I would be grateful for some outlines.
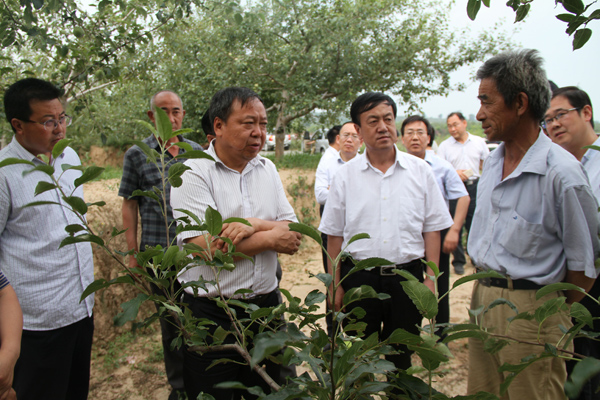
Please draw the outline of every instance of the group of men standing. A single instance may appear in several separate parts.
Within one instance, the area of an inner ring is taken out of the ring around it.
[[[469,256],[478,269],[497,271],[507,279],[480,279],[474,287],[471,307],[488,306],[500,297],[511,301],[520,312],[531,311],[558,292],[535,301],[535,291],[547,283],[571,282],[589,291],[597,275],[594,262],[598,253],[598,196],[600,192],[600,156],[582,147],[596,143],[590,99],[578,88],[564,88],[551,95],[541,60],[534,50],[504,53],[485,62],[478,72],[480,108],[477,117],[489,139],[503,142],[490,156],[480,139],[466,132],[466,121],[460,112],[447,117],[451,138],[441,144],[437,158],[426,150],[435,135],[427,119],[412,116],[403,122],[400,135],[409,155],[397,150],[396,105],[391,97],[377,92],[365,92],[352,103],[349,122],[341,126],[336,141],[339,147],[320,165],[314,190],[324,208],[319,230],[327,236],[328,268],[336,285],[346,276],[330,303],[331,309],[342,310],[344,292],[365,284],[391,296],[387,300],[367,299],[348,305],[346,311],[359,306],[365,310],[365,336],[376,332],[383,340],[399,327],[418,335],[422,316],[401,287],[402,277],[392,271],[405,269],[433,290],[429,267],[425,272],[421,259],[439,264],[448,280],[448,255],[460,245],[460,232],[466,220]],[[195,317],[214,320],[213,330],[230,327],[230,319],[212,299],[220,295],[266,307],[278,305],[277,253],[295,254],[302,238],[287,226],[296,219],[273,163],[259,155],[266,137],[267,113],[261,97],[247,88],[226,88],[213,95],[205,121],[215,138],[206,151],[214,159],[188,159],[180,188],[163,187],[156,168],[136,145],[126,153],[120,194],[128,247],[136,252],[147,246],[193,243],[212,253],[228,245],[204,231],[185,230],[175,238],[174,218],[182,216],[181,208],[202,217],[209,206],[219,211],[224,219],[239,216],[252,224],[227,223],[220,234],[253,260],[237,259],[235,270],[221,272],[218,286],[184,290],[183,299]],[[0,314],[0,398],[39,399],[87,399],[91,343],[93,332],[93,296],[78,300],[93,278],[91,245],[84,243],[58,248],[66,226],[79,222],[67,208],[48,203],[37,207],[24,206],[38,200],[62,204],[62,197],[53,189],[34,197],[36,183],[49,178],[40,171],[22,175],[31,166],[15,164],[0,169],[0,310],[4,310],[7,280],[12,284],[23,311],[24,328],[19,352]],[[28,78],[12,85],[4,96],[6,116],[16,135],[10,145],[0,153],[0,159],[18,158],[40,164],[44,154],[56,168],[55,176],[63,190],[70,193],[81,173],[73,170],[62,173],[61,165],[79,165],[76,153],[68,147],[54,160],[52,151],[70,123],[59,97],[63,94],[50,83]],[[530,344],[539,336],[543,342],[556,343],[563,333],[558,326],[571,327],[569,317],[559,314],[547,320],[540,332],[536,322],[523,319],[507,323],[514,310],[501,306],[490,309],[480,323],[486,328],[522,340],[490,355],[479,339],[469,339],[469,394],[483,390],[497,394],[505,376],[497,370],[503,363],[519,363],[524,356],[540,353],[544,348]],[[204,391],[219,399],[248,397],[248,393],[232,389],[214,389],[214,383],[235,380],[269,389],[234,351],[198,353],[170,348],[178,333],[167,319],[162,325],[167,374],[173,389],[170,400],[185,391],[189,399]],[[563,358],[547,358],[516,376],[504,398],[564,398],[565,367]],[[164,109],[174,130],[181,129],[185,111],[181,100],[175,92],[162,91],[152,96],[149,117],[154,120],[154,108]],[[151,135],[144,142],[153,149],[166,146],[166,169],[182,160],[184,138],[178,135],[165,144]],[[213,268],[200,264],[178,275],[179,284],[215,278]],[[355,261],[371,257],[386,258],[392,264],[346,275]],[[164,189],[170,202],[166,210],[147,198],[131,196],[135,190]],[[411,367],[410,352],[400,345],[398,354],[389,357],[399,369]],[[596,343],[585,341],[574,344],[580,353],[598,356]],[[282,380],[278,365],[266,360],[264,368],[277,380]],[[331,263],[343,249],[351,255],[336,266]],[[567,302],[580,301],[582,293],[566,292]],[[371,238],[348,243],[355,234],[367,232]],[[141,244],[137,243],[138,213],[142,221]],[[246,310],[236,307],[237,318],[243,318]],[[137,266],[136,257],[131,257],[130,266]],[[213,366],[215,359],[229,360]],[[366,151],[356,153],[363,142]],[[166,213],[170,229],[163,224]]]

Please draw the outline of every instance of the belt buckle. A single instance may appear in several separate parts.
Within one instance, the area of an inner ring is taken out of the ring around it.
[[[397,275],[392,271],[397,268],[396,265],[388,265],[386,266],[380,266],[380,276],[392,276]]]
[[[478,280],[482,285],[487,287],[491,287],[491,278],[487,277],[485,278],[479,278]]]

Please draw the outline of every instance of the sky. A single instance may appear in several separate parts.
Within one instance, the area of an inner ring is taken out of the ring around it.
[[[594,32],[584,47],[575,51],[572,50],[572,36],[568,36],[565,32],[567,24],[557,19],[554,15],[566,12],[560,4],[555,8],[553,0],[539,0],[532,2],[529,14],[524,21],[514,24],[515,14],[511,8],[505,5],[505,1],[492,0],[490,8],[482,6],[474,22],[469,19],[466,12],[467,0],[457,0],[450,13],[450,25],[459,28],[468,27],[473,35],[499,22],[503,23],[501,29],[508,33],[518,48],[530,48],[539,50],[544,60],[544,67],[549,79],[553,80],[559,87],[574,85],[587,92],[591,99],[593,106],[600,107],[600,23],[592,23],[588,25]],[[480,103],[476,98],[479,85],[472,77],[480,64],[462,67],[451,75],[451,84],[463,83],[467,86],[464,92],[452,91],[446,96],[435,96],[419,105],[425,114],[433,119],[441,114],[444,118],[453,111],[461,111],[468,119],[470,114],[476,115]],[[600,119],[595,115],[595,120]]]

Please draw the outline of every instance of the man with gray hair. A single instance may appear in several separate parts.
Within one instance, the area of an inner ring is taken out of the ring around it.
[[[164,248],[168,247],[175,237],[176,226],[174,222],[170,202],[170,184],[163,188],[163,177],[160,169],[154,162],[149,162],[146,155],[139,146],[134,145],[124,155],[123,174],[119,191],[119,196],[123,197],[122,209],[123,227],[127,230],[125,234],[128,247],[137,253],[140,249],[145,250],[146,246],[155,246],[160,245]],[[165,365],[168,381],[172,388],[169,400],[178,400],[178,392],[183,393],[183,349],[171,349],[171,342],[178,337],[179,333],[174,320],[160,319]],[[155,123],[154,108],[161,108],[168,115],[173,131],[181,130],[185,111],[180,97],[172,91],[162,90],[152,96],[150,103],[151,108],[147,113],[151,121]],[[166,177],[171,166],[186,159],[175,157],[186,152],[178,143],[187,142],[195,150],[202,150],[201,146],[178,135],[169,140],[165,145],[167,149],[165,156],[165,171]],[[131,196],[135,190],[150,191],[156,187],[167,195],[166,210],[162,210],[161,203],[144,196]],[[159,138],[152,135],[143,140],[150,148],[160,152]],[[141,218],[141,242],[138,248],[138,211]],[[129,265],[132,269],[138,266],[134,256],[130,256]],[[163,294],[159,288],[152,285],[153,293]],[[165,225],[165,215],[168,219],[169,227],[168,233]],[[175,292],[180,287],[176,280],[174,286]]]
[[[559,282],[569,282],[589,290],[598,274],[593,264],[599,248],[598,237],[597,204],[581,165],[574,157],[541,133],[539,125],[550,103],[550,92],[541,59],[535,49],[499,54],[485,62],[478,71],[480,108],[477,116],[489,140],[504,141],[486,160],[478,187],[477,204],[468,243],[469,253],[477,266],[485,270],[495,270],[507,279],[482,279],[474,283],[471,308],[487,307],[500,297],[516,305],[519,313],[532,312],[548,300],[562,295],[555,292],[537,300],[535,294],[542,286]],[[567,313],[556,314],[546,320],[541,331],[536,320],[518,319],[509,324],[508,319],[517,314],[505,304],[489,309],[479,323],[486,329],[518,339],[520,343],[511,343],[492,355],[484,351],[484,342],[474,338],[469,339],[469,363],[468,394],[487,391],[498,395],[505,375],[497,369],[504,364],[519,364],[524,357],[541,354],[545,348],[527,343],[558,343],[563,335],[558,325],[569,328],[572,324]],[[503,398],[512,399],[565,399],[563,387],[566,377],[564,358],[546,357],[536,362],[536,367],[527,368],[515,377]],[[579,301],[584,294],[578,292],[565,292],[568,303]]]

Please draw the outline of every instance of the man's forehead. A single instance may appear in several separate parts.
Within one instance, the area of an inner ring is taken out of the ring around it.
[[[60,99],[56,98],[56,99],[49,100],[31,99],[29,103],[32,113],[32,114],[36,114],[52,116],[56,113],[60,114],[64,114],[64,106]]]
[[[340,131],[340,134],[345,133],[357,133],[355,126],[351,123],[346,123],[348,124],[343,125]]]
[[[364,112],[362,115],[366,118],[392,115],[393,117],[393,107],[385,102],[383,102],[369,110]]]
[[[245,117],[248,116],[255,116],[257,112],[262,115],[260,116],[266,118],[266,110],[262,102],[255,98],[254,99],[250,99],[245,102],[243,106],[239,99],[235,99],[232,104],[232,113],[238,113]]]
[[[551,115],[560,111],[565,111],[573,107],[567,98],[563,96],[555,96],[551,101],[550,106],[545,115],[547,118],[550,114]]]
[[[409,123],[405,126],[405,130],[411,129],[418,130],[416,129],[421,129],[425,130],[427,129],[426,124],[422,121],[414,121],[410,123]]]

